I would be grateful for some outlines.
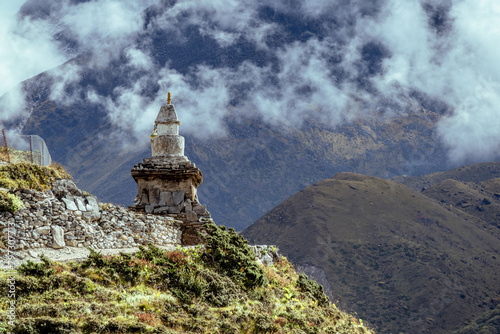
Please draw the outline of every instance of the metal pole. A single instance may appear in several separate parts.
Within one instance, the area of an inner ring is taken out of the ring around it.
[[[33,163],[33,157],[32,142],[32,137],[30,134],[29,139],[30,147],[30,151],[31,163]]]
[[[2,133],[4,140],[5,146],[5,150],[7,158],[8,163],[10,164],[10,158],[8,146],[6,136],[5,131],[6,130],[2,129]]]

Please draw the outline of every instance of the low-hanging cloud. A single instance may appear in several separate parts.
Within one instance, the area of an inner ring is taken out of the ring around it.
[[[23,3],[19,1],[7,2],[0,4],[0,47],[0,97],[9,91],[9,94],[3,98],[0,115],[0,121],[24,118],[29,114],[24,95],[20,82],[41,72],[61,64],[64,60],[57,48],[51,41],[53,31],[51,25],[46,22],[33,20],[29,17],[16,20],[15,15]]]
[[[500,147],[500,121],[497,102],[500,98],[500,91],[497,83],[500,78],[500,69],[497,65],[500,49],[497,42],[500,37],[500,32],[495,27],[500,15],[500,6],[494,1],[458,2],[443,1],[435,3],[436,9],[442,11],[440,15],[448,15],[448,20],[443,30],[429,23],[429,15],[421,4],[414,2],[388,1],[384,19],[380,22],[368,21],[363,23],[360,28],[367,37],[379,41],[390,50],[391,56],[383,60],[383,72],[372,79],[379,91],[402,96],[407,95],[408,91],[416,90],[446,102],[452,110],[451,114],[445,116],[438,124],[438,131],[445,144],[449,147],[450,157],[454,162],[481,161],[496,158]]]
[[[155,1],[147,0],[128,2],[113,0],[104,0],[76,3],[64,0],[51,3],[38,1],[27,1],[22,8],[23,1],[7,1],[0,5],[0,19],[2,23],[0,29],[0,96],[4,95],[0,107],[0,122],[11,121],[18,119],[26,119],[33,107],[27,103],[27,98],[20,82],[45,71],[50,84],[49,98],[67,107],[80,99],[85,87],[73,89],[68,93],[68,87],[79,83],[84,66],[69,59],[83,53],[89,54],[90,63],[85,65],[94,68],[105,68],[112,61],[120,57],[122,48],[129,43],[128,39],[142,29],[143,20],[141,12]],[[147,61],[140,52],[130,49],[127,55],[134,67],[145,67]],[[38,7],[51,10],[49,14],[39,15],[29,10]],[[20,8],[24,11],[24,15],[16,14]],[[57,35],[63,35],[65,39],[60,40]],[[22,130],[23,121],[17,130]]]
[[[330,2],[312,0],[288,1],[185,0],[175,1],[141,1],[95,0],[75,4],[61,0],[61,5],[45,19],[7,17],[10,25],[1,28],[0,51],[15,36],[18,53],[0,52],[0,73],[9,79],[0,85],[0,92],[14,91],[17,83],[35,74],[58,66],[69,60],[59,41],[53,38],[55,30],[64,28],[66,33],[91,60],[86,64],[69,62],[48,72],[54,78],[50,97],[64,105],[83,97],[107,110],[110,120],[119,127],[128,129],[139,138],[149,129],[160,104],[164,103],[166,91],[172,91],[183,123],[183,131],[199,137],[223,136],[226,131],[224,119],[228,115],[256,115],[264,121],[281,127],[300,126],[309,116],[334,125],[385,112],[386,117],[416,112],[423,96],[446,105],[447,112],[437,125],[437,132],[449,151],[450,159],[455,163],[481,161],[497,158],[500,145],[500,120],[497,109],[500,98],[500,68],[495,64],[500,55],[499,32],[495,27],[500,17],[500,7],[494,0],[470,1],[381,0],[370,2],[358,0]],[[158,63],[147,30],[162,29],[178,44],[186,43],[193,28],[204,38],[212,39],[221,50],[233,50],[243,41],[250,44],[268,60],[262,61],[243,56],[236,64],[211,65],[199,63],[181,71],[168,62]],[[102,70],[118,59],[122,62],[123,78],[109,95],[103,96],[91,87],[82,87],[69,96],[65,87],[79,82],[85,67]],[[146,21],[141,11],[154,4],[159,14]],[[21,90],[9,100],[19,110],[24,109]],[[159,87],[152,93],[145,94],[145,88]],[[0,119],[12,117],[3,110]],[[308,26],[298,34],[295,30],[299,26]],[[143,38],[138,46],[135,38]],[[292,22],[298,25],[290,28]]]

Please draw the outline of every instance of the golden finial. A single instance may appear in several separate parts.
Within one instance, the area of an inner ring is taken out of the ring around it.
[[[169,91],[168,94],[167,104],[171,104],[171,94]]]
[[[155,124],[153,132],[151,135],[151,139],[159,135],[157,133],[157,128]]]

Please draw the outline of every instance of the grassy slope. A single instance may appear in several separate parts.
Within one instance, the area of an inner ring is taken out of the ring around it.
[[[488,162],[466,166],[447,171],[416,177],[396,177],[395,180],[404,184],[441,203],[452,210],[465,217],[469,216],[473,216],[484,221],[485,225],[488,225],[492,234],[500,235],[500,162]]]
[[[413,189],[420,191],[421,189],[443,181],[449,179],[458,180],[462,182],[468,182],[479,183],[500,177],[500,162],[486,162],[488,163],[483,163],[465,166],[446,171],[443,171],[421,176],[411,176],[395,177],[394,180],[404,184]]]
[[[485,187],[480,184],[470,183],[466,183],[450,179],[439,182],[429,187],[422,192],[425,195],[438,201],[444,205],[455,208],[472,216],[479,218],[491,227],[491,233],[500,237],[500,198],[496,197],[493,193],[487,191]]]
[[[500,328],[500,303],[494,309],[487,311],[469,324],[460,330],[455,333],[458,334],[478,334],[476,333],[485,334],[491,334],[498,333]]]
[[[372,333],[359,320],[340,311],[334,305],[327,302],[321,288],[316,283],[297,275],[287,260],[283,258],[270,267],[261,267],[255,261],[245,240],[232,231],[211,224],[206,251],[200,248],[182,251],[164,252],[154,247],[143,249],[134,256],[126,255],[105,258],[94,252],[86,262],[64,264],[48,262],[24,265],[15,274],[17,297],[16,310],[17,320],[13,333],[236,333]],[[0,333],[5,332],[9,299],[4,293],[0,298]],[[2,290],[7,288],[8,272],[0,272],[0,283]]]
[[[13,187],[14,189],[21,188],[35,189],[40,191],[50,189],[54,181],[58,179],[71,179],[71,175],[65,171],[63,167],[57,164],[53,164],[47,167],[29,163],[18,163],[16,164],[4,165],[0,166],[0,187],[9,189]]]
[[[331,296],[342,300],[351,310],[355,310],[361,317],[369,319],[384,332],[418,332],[428,329],[434,333],[447,333],[480,312],[483,301],[498,297],[498,283],[496,279],[500,270],[498,262],[499,240],[483,228],[484,222],[472,216],[460,217],[425,196],[394,182],[350,173],[342,173],[331,179],[323,180],[305,189],[291,197],[272,210],[243,232],[244,236],[259,243],[275,242],[295,264],[308,264],[323,268],[332,287]]]
[[[303,333],[371,333],[359,320],[338,310],[335,305],[329,304],[320,287],[316,283],[298,275],[286,259],[282,258],[271,267],[260,267],[256,262],[245,240],[232,231],[211,224],[206,251],[201,248],[166,253],[154,247],[144,249],[134,256],[126,255],[105,258],[94,252],[90,259],[80,264],[75,263],[61,264],[48,261],[38,264],[29,263],[14,272],[0,271],[0,287],[6,292],[12,276],[16,282],[16,320],[13,333],[182,333],[186,332],[207,333],[277,333],[297,331]],[[24,187],[40,190],[50,189],[56,178],[72,178],[61,166],[42,167],[31,164],[14,164],[0,167],[0,185],[17,188]],[[0,298],[0,333],[6,333],[8,326],[7,310],[11,301],[5,293]]]

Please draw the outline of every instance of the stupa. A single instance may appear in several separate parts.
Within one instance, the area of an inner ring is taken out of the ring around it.
[[[203,218],[211,218],[205,206],[198,203],[197,189],[203,178],[201,171],[184,155],[185,145],[185,138],[179,135],[179,127],[181,123],[178,119],[174,106],[171,102],[171,96],[169,91],[167,104],[162,106],[155,120],[154,131],[151,137],[151,144],[152,156],[135,165],[131,173],[138,186],[138,193],[133,204],[130,208],[136,211],[170,216],[189,224],[203,221]]]

